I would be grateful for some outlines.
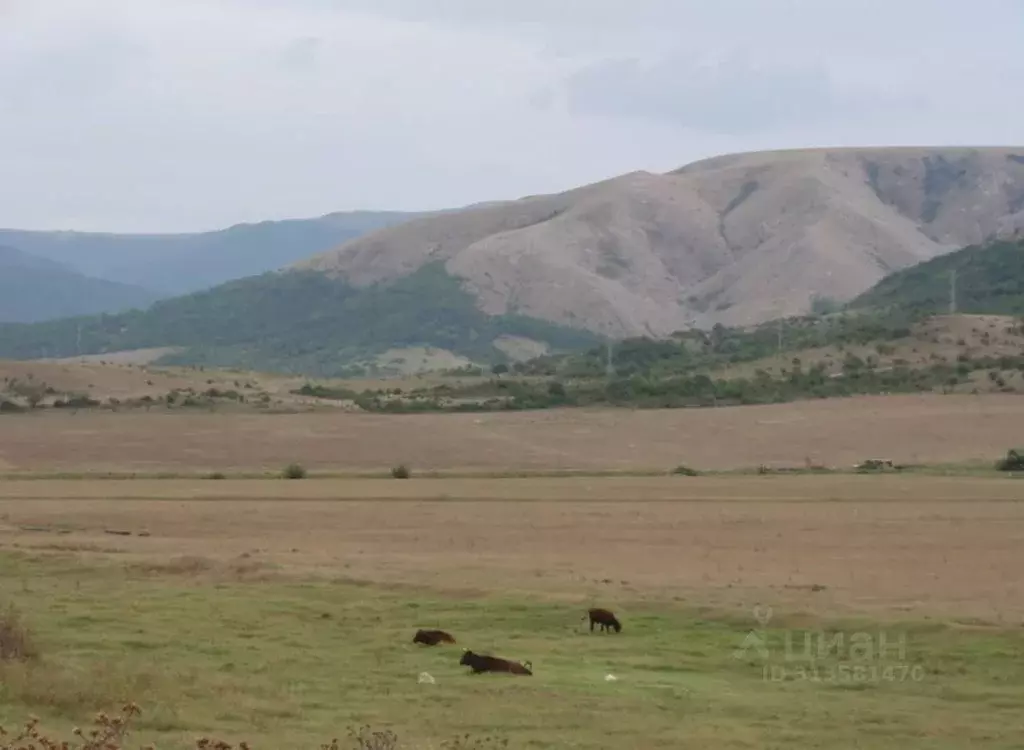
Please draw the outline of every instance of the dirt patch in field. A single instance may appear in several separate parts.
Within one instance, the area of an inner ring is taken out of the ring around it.
[[[224,495],[219,499],[185,499],[188,483],[130,482],[14,482],[2,484],[0,546],[38,554],[68,554],[116,561],[152,575],[195,575],[236,570],[240,578],[269,575],[324,576],[467,591],[528,591],[617,604],[647,599],[682,599],[690,603],[726,607],[745,615],[757,604],[818,614],[929,615],[1018,624],[1024,615],[1024,486],[1011,480],[877,477],[750,477],[695,480],[514,480],[208,483]],[[90,486],[128,496],[151,495],[149,499],[88,499]],[[265,489],[248,499],[238,496],[257,483]],[[288,499],[273,500],[274,492],[286,486]],[[127,530],[127,535],[109,536],[108,528]]]
[[[806,462],[847,467],[866,458],[881,457],[905,463],[992,462],[1021,440],[1020,424],[1024,424],[1024,399],[1013,395],[954,396],[931,395],[853,398],[780,405],[678,410],[575,409],[507,414],[385,415],[339,413],[283,414],[137,413],[48,413],[0,416],[0,465],[15,470],[117,471],[278,470],[293,460],[316,470],[385,470],[403,461],[417,470],[592,470],[669,469],[681,463],[701,469],[725,469],[763,464],[801,466]]]

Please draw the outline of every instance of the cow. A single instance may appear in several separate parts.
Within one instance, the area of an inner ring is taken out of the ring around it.
[[[500,672],[523,675],[532,675],[532,663],[528,661],[520,663],[496,657],[477,654],[466,649],[459,663],[464,666],[470,666],[473,675],[485,672]]]
[[[617,633],[621,632],[622,625],[612,612],[606,609],[596,608],[590,608],[586,616],[581,619],[585,620],[589,618],[590,624],[590,631],[593,632],[595,623],[599,625],[602,631],[607,632],[611,627]]]
[[[418,629],[413,639],[413,643],[418,643],[429,646],[434,646],[442,642],[452,644],[456,643],[455,638],[450,634],[442,630],[428,630]]]

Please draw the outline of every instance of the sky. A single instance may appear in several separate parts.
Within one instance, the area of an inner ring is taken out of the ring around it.
[[[0,0],[0,227],[144,232],[195,231],[270,219],[309,217],[346,209],[430,210],[563,190],[635,170],[667,171],[716,154],[771,148],[874,145],[1024,145],[1024,0],[399,0]]]

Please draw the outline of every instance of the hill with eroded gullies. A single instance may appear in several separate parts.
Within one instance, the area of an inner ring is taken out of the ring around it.
[[[488,204],[415,220],[365,235],[299,264],[297,268],[322,271],[362,286],[407,275],[427,262],[439,262],[473,294],[482,310],[490,314],[513,312],[616,336],[661,335],[695,326],[746,325],[809,311],[817,298],[847,302],[893,272],[962,247],[1024,228],[1024,152],[1024,148],[868,148],[805,150],[736,154],[701,161],[667,174],[637,172],[563,193]]]

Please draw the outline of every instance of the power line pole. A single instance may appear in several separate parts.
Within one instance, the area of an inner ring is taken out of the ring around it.
[[[955,315],[957,311],[957,296],[956,294],[957,272],[955,268],[950,271],[950,296],[949,309],[950,315]]]

